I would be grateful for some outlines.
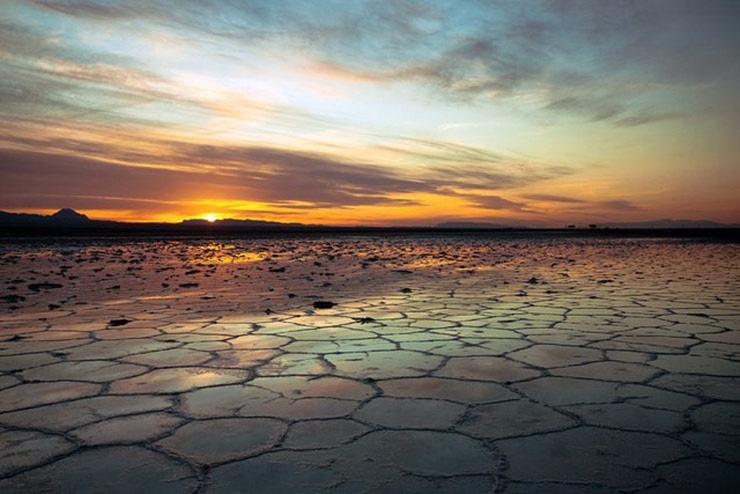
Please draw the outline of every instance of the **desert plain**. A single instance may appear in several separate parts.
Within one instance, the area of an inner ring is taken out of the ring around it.
[[[0,246],[0,491],[6,493],[51,492],[223,493],[232,492],[366,492],[637,493],[738,492],[740,481],[740,259],[737,242],[694,239],[648,238],[593,238],[477,235],[357,236],[266,236],[261,238],[95,239],[4,239]]]

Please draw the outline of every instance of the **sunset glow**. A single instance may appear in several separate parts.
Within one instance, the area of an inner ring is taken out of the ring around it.
[[[241,218],[334,225],[430,225],[449,220],[486,221],[535,226],[677,218],[740,222],[740,141],[736,137],[740,114],[739,3],[726,1],[568,2],[429,2],[406,0],[398,2],[270,1],[208,4],[198,1],[10,0],[3,2],[0,53],[0,114],[3,130],[0,140],[0,210],[49,213],[68,206],[95,218],[134,221]]]

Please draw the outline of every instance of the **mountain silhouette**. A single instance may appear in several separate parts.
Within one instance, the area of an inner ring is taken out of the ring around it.
[[[560,228],[550,229],[507,224],[469,221],[451,221],[440,223],[432,227],[414,226],[331,226],[246,219],[222,219],[211,222],[203,219],[189,219],[176,223],[142,223],[96,220],[70,208],[63,208],[50,215],[0,212],[0,234],[70,234],[93,235],[104,234],[125,235],[129,234],[146,235],[175,234],[212,235],[249,233],[317,233],[340,234],[373,233],[382,234],[438,232],[452,230],[515,232],[520,231],[529,234],[567,229]],[[704,220],[664,220],[628,223],[601,223],[588,230],[594,235],[629,235],[631,231],[636,235],[669,235],[673,232],[678,235],[704,235],[709,233],[722,236],[740,236],[740,225],[730,225]],[[573,229],[578,234],[582,234],[582,229]]]
[[[70,208],[63,208],[51,215],[45,215],[21,213],[12,213],[0,211],[0,226],[7,226],[26,228],[54,228],[89,225],[98,222],[90,219],[85,215],[78,212]],[[111,222],[101,222],[105,224]]]
[[[54,221],[61,222],[86,222],[91,221],[86,215],[78,212],[70,208],[63,208],[58,211],[50,216],[49,218]]]
[[[177,223],[136,223],[100,220],[95,220],[71,208],[63,208],[50,215],[45,215],[22,213],[13,213],[0,211],[0,227],[7,230],[36,231],[54,230],[59,231],[91,231],[100,230],[125,232],[130,231],[150,232],[159,231],[179,231],[192,230],[196,231],[243,230],[279,230],[287,228],[321,228],[314,225],[305,225],[298,223],[283,223],[270,221],[252,220],[224,219],[211,222],[200,219],[190,219]]]

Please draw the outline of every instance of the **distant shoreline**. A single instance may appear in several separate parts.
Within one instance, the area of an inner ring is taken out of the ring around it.
[[[14,239],[26,237],[39,238],[155,238],[241,238],[287,236],[316,237],[335,236],[339,237],[360,236],[378,236],[382,237],[405,236],[467,236],[517,238],[694,238],[705,238],[740,241],[740,228],[653,228],[627,229],[616,228],[592,229],[588,228],[562,229],[516,228],[494,229],[470,228],[402,227],[342,227],[298,226],[294,227],[284,226],[272,228],[235,228],[214,226],[184,227],[171,225],[167,228],[155,227],[137,227],[128,225],[124,227],[107,228],[95,227],[76,227],[42,228],[11,226],[0,227],[0,239]]]

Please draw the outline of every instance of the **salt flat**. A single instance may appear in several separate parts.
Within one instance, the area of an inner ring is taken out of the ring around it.
[[[740,483],[740,257],[737,244],[682,239],[496,238],[481,236],[125,240],[3,240],[0,253],[0,492],[503,492],[507,493],[736,492]]]

